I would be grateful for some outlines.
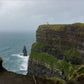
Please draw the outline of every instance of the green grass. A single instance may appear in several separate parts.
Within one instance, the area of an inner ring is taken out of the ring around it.
[[[48,64],[49,65],[60,70],[62,72],[63,70],[64,74],[63,75],[67,77],[69,77],[73,74],[74,70],[78,69],[80,65],[74,65],[70,64],[63,60],[59,60],[53,56],[46,53],[41,53],[33,52],[30,54],[30,58],[32,55],[34,59],[40,61],[41,61]]]
[[[40,61],[41,61],[48,64],[49,65],[54,67],[55,65],[55,68],[59,69],[59,70],[64,72],[64,76],[71,76],[75,70],[79,68],[81,65],[72,65],[77,62],[81,62],[78,60],[81,60],[81,56],[79,52],[77,51],[77,47],[75,45],[76,37],[74,36],[78,35],[80,36],[78,37],[77,37],[79,41],[82,39],[83,41],[83,39],[80,35],[84,35],[84,23],[75,23],[73,24],[69,24],[59,25],[61,24],[57,25],[43,25],[39,26],[38,31],[37,29],[37,34],[38,38],[42,38],[44,37],[49,38],[53,38],[55,32],[52,34],[50,31],[64,31],[66,37],[64,38],[65,37],[61,37],[61,32],[57,32],[58,36],[57,35],[56,41],[53,42],[52,40],[52,44],[57,44],[55,45],[56,47],[55,49],[54,47],[50,50],[54,50],[53,51],[57,49],[63,56],[64,54],[65,60],[67,57],[68,62],[72,62],[73,64],[69,63],[68,63],[64,60],[59,60],[53,56],[46,53],[42,53],[32,52],[31,53],[30,57],[33,56],[35,60]],[[39,42],[39,41],[35,43],[34,43],[32,47],[35,49],[35,48],[39,50],[44,49],[46,48],[46,44],[49,45],[47,44],[52,45],[49,43],[50,42],[50,39],[49,42],[48,41],[48,40],[44,40],[45,42],[43,43]],[[72,37],[72,33],[74,34],[73,39]],[[48,36],[45,35],[49,34],[48,35]],[[67,36],[68,35],[70,36]],[[63,41],[65,42],[62,42]]]
[[[32,56],[36,59],[40,59],[40,60],[45,62],[51,65],[54,64],[58,63],[57,62],[57,59],[53,57],[53,56],[46,53],[41,53],[33,52],[29,55]]]
[[[35,42],[32,46],[32,47],[39,48],[44,48],[45,47],[45,43]]]
[[[61,24],[53,25],[55,24],[51,25],[53,24],[47,25],[40,25],[38,29],[40,31],[48,30],[48,32],[50,28],[50,30],[59,31],[65,31],[63,30],[70,31],[72,26],[74,28],[75,28],[79,27],[80,29],[78,30],[82,29],[80,30],[84,30],[83,26],[84,28],[84,23],[75,23],[73,24]],[[66,27],[67,27],[67,28],[66,29]],[[82,32],[82,34],[83,34],[83,33]]]
[[[65,54],[68,58],[69,60],[73,58],[72,57],[76,58],[74,57],[78,58],[81,58],[81,55],[77,50],[73,49],[69,49],[71,50],[67,50]]]
[[[74,25],[78,25],[82,27],[84,27],[84,23],[74,23]]]
[[[59,40],[58,42],[56,42],[56,46],[57,48],[49,48],[54,51],[57,50],[61,54],[65,56],[65,59],[67,62],[71,62],[72,64],[81,64],[82,63],[82,57],[81,54],[77,51],[77,49],[75,48],[75,45],[74,45],[71,43],[71,46],[69,46],[68,42],[67,45],[63,46],[63,44],[61,44],[61,41]],[[48,45],[48,44],[50,45],[48,42],[48,41],[45,42],[35,42],[32,46],[33,49],[37,49],[39,51],[39,50],[45,50],[46,49],[46,45]],[[40,54],[41,55],[40,57],[42,57],[45,56],[45,58],[44,59],[48,57],[52,57],[53,60],[54,60],[53,62],[54,63],[56,59],[56,58],[54,58],[55,57],[47,54],[42,53]],[[47,50],[49,50],[48,48]],[[39,56],[39,54],[37,56]],[[52,62],[50,62],[51,64]],[[43,59],[43,58],[42,58]],[[49,58],[50,59],[50,58]],[[54,60],[55,59],[55,60]],[[50,60],[51,61],[51,60]]]
[[[72,77],[71,75],[71,80],[80,80],[84,79],[84,65],[82,66],[81,66],[73,72]]]
[[[65,26],[67,25],[42,25],[39,27],[42,31],[43,30],[46,28],[47,29],[51,29],[57,31],[63,31]]]

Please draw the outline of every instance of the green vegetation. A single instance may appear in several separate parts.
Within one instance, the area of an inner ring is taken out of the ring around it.
[[[79,65],[74,65],[70,64],[63,60],[59,60],[53,56],[46,53],[42,53],[32,52],[30,56],[33,56],[35,60],[39,60],[41,63],[41,61],[47,64],[52,66],[54,70],[54,68],[56,68],[60,70],[60,73],[61,71],[64,78],[67,77],[68,80],[69,78],[73,73],[75,70],[79,68]]]
[[[59,32],[64,31],[67,33],[71,33],[69,32],[76,34],[84,35],[83,30],[84,32],[84,23],[76,23],[72,24],[64,24],[50,25],[40,25],[37,31],[37,33],[43,34],[41,33],[43,32],[54,31],[61,31]],[[46,31],[46,30],[47,30],[48,31]],[[38,33],[38,31],[39,31],[39,32]]]
[[[82,59],[81,55],[78,51],[74,49],[69,49],[71,50],[67,50],[65,54],[65,60],[72,63],[73,64],[82,64]]]
[[[73,64],[82,64],[82,57],[80,53],[79,54],[80,50],[78,53],[79,48],[78,50],[79,47],[81,51],[81,46],[84,45],[80,42],[84,41],[84,23],[75,23],[73,24],[64,24],[60,25],[62,24],[56,25],[43,25],[39,26],[38,30],[37,31],[37,40],[38,40],[34,45],[34,49],[37,49],[38,53],[40,51],[50,53],[48,52],[52,52],[50,54],[54,55],[53,54],[59,55],[57,54],[61,55],[60,54],[64,56],[65,56],[65,60],[68,62],[71,62]],[[46,44],[47,43],[49,44]]]
[[[49,81],[52,81],[53,84],[65,84],[65,81],[61,79],[55,78],[50,78],[44,75],[45,76],[40,77],[45,80],[45,79]]]
[[[67,80],[70,79],[70,78],[74,71],[78,69],[81,65],[82,63],[83,65],[83,61],[81,60],[84,60],[83,56],[82,56],[84,38],[84,23],[76,23],[74,24],[69,24],[59,25],[61,24],[57,25],[43,25],[39,26],[39,27],[36,33],[37,42],[32,45],[32,51],[30,57],[32,58],[31,60],[33,65],[34,61],[36,64],[37,62],[37,68],[39,68],[38,65],[39,65],[43,64],[41,65],[47,68],[45,69],[43,67],[43,71],[42,75],[46,73],[46,70],[47,69],[49,69],[49,73],[47,74],[50,74],[46,76],[51,77],[51,73],[54,78],[55,76],[56,75],[61,78],[61,76],[59,74],[60,72],[63,77],[63,79]],[[82,68],[81,71],[77,72],[77,75],[75,72],[73,79],[74,80],[76,80],[77,76],[79,79],[77,80],[81,80],[83,76],[84,77],[81,73],[83,73],[83,72]],[[58,69],[58,74],[53,75],[54,73],[52,72],[56,72]],[[81,74],[79,78],[78,72],[79,73]],[[32,72],[34,71],[32,68]],[[37,71],[37,75],[38,77],[38,73]],[[45,70],[45,73],[44,71]]]
[[[75,80],[79,81],[84,80],[84,66],[79,67],[77,70],[74,71],[72,77],[71,75],[71,80]]]
[[[47,63],[51,65],[53,64],[53,65],[57,63],[57,59],[53,56],[46,53],[41,53],[33,52],[29,55],[32,56],[36,59],[38,59]]]
[[[38,28],[40,28],[40,32],[41,31],[45,30],[45,28],[49,30],[49,29],[57,31],[63,31],[65,26],[67,25],[42,25]]]
[[[53,81],[53,84],[66,84],[64,80],[59,79],[55,78],[47,78],[47,80],[52,81]]]
[[[84,27],[84,23],[75,23],[71,25],[75,25],[79,26]]]
[[[77,73],[80,74],[84,73],[84,66],[83,66],[81,67],[77,70]]]
[[[52,46],[52,48],[48,48],[47,51],[49,51],[49,49],[53,51],[56,51],[57,50],[60,54],[64,55],[65,58],[64,58],[67,62],[71,62],[73,64],[82,64],[82,58],[81,54],[76,50],[78,49],[72,48],[75,46],[73,44],[71,45],[67,43],[67,45],[65,46],[61,45],[61,41],[60,41],[56,43],[57,48],[53,48]],[[41,50],[43,50],[43,53],[46,48],[46,45],[50,43],[47,42],[43,43],[44,42],[35,42],[32,46],[33,49],[37,49],[39,52],[39,48]],[[55,59],[53,56],[53,61]],[[47,55],[46,53],[46,57],[47,59]],[[54,42],[53,41],[53,43],[54,43]],[[69,45],[69,46],[68,47],[68,45]],[[65,48],[64,49],[64,47],[65,47]]]
[[[39,48],[44,48],[45,47],[45,43],[37,42],[35,42],[32,46],[32,47]]]

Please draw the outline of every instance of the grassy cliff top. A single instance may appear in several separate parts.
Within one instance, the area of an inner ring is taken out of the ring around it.
[[[75,23],[71,24],[47,24],[49,25],[45,24],[39,26],[52,26],[50,27],[59,26],[63,26],[74,25],[84,26],[84,23]]]
[[[69,30],[72,26],[75,28],[75,27],[84,27],[84,23],[74,23],[74,24],[48,24],[47,26],[45,23],[44,25],[40,25],[39,28],[37,29],[44,30],[44,29],[51,29],[56,31],[64,31],[66,29],[66,30]],[[67,28],[67,29],[66,28]]]

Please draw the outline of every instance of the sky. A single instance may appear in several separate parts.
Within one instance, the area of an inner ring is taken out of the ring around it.
[[[47,21],[50,24],[66,24],[77,23],[79,22],[84,23],[84,0],[0,0],[0,32],[7,31],[11,32],[13,31],[17,32],[30,31],[36,31],[39,25],[46,24]]]

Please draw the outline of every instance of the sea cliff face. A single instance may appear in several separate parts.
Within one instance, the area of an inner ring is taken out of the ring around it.
[[[32,46],[30,57],[29,59],[28,74],[32,76],[33,75],[41,77],[41,76],[45,75],[49,77],[56,77],[61,78],[66,80],[69,79],[70,75],[72,75],[73,71],[77,69],[79,66],[79,65],[83,64],[84,56],[84,24],[82,23],[74,23],[76,24],[59,25],[43,25],[39,26],[39,27],[36,32],[36,44],[35,42]]]
[[[8,71],[4,68],[2,64],[3,62],[2,58],[0,56],[0,84],[65,84],[65,81],[64,80],[56,79],[40,78],[33,76],[32,77],[25,75],[18,74]]]

